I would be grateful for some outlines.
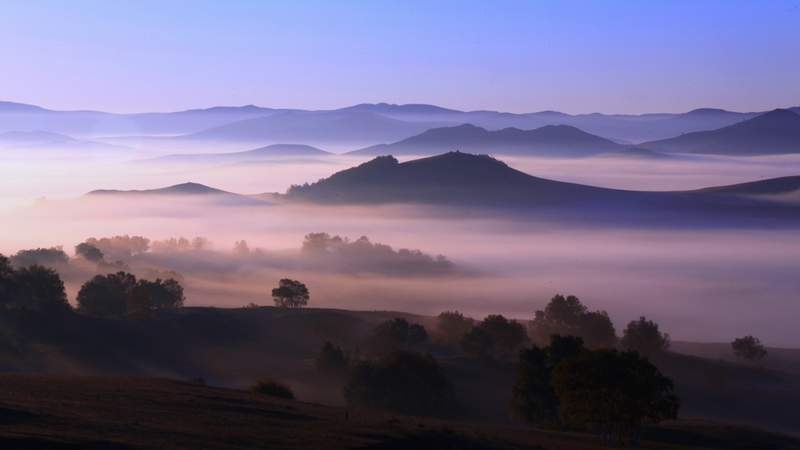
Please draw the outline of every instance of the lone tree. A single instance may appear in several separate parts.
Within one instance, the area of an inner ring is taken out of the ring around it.
[[[12,309],[50,313],[66,312],[71,309],[66,296],[63,282],[57,272],[52,269],[38,265],[33,265],[14,270],[0,254],[0,305],[8,309]]]
[[[660,332],[658,324],[649,320],[642,316],[638,320],[630,322],[624,331],[621,341],[622,347],[628,350],[636,351],[645,356],[650,356],[664,351],[668,349],[670,345],[670,339],[669,334]]]
[[[565,296],[559,294],[552,298],[544,310],[536,311],[534,319],[530,326],[531,336],[534,342],[540,345],[546,345],[552,335],[573,336],[581,337],[588,348],[611,348],[615,346],[617,340],[613,324],[605,311],[591,311],[576,297],[571,295]]]
[[[672,381],[661,374],[655,366],[635,352],[619,352],[615,350],[596,350],[581,353],[560,363],[553,372],[552,384],[559,401],[561,419],[568,425],[580,428],[599,430],[605,438],[617,437],[621,444],[626,436],[636,438],[644,424],[653,423],[676,418],[679,407],[679,398],[675,395]]]
[[[410,352],[394,352],[378,360],[361,362],[352,369],[344,389],[345,398],[349,406],[380,410],[385,410],[402,414],[428,416],[447,416],[455,409],[455,400],[453,388],[433,356]]]
[[[527,334],[523,325],[515,321],[507,319],[501,315],[489,315],[475,326],[462,338],[461,343],[462,348],[466,353],[476,357],[504,359],[512,357],[528,342]]]
[[[272,296],[276,306],[284,308],[299,308],[306,306],[310,297],[308,289],[305,284],[295,280],[289,279],[281,279],[277,288],[272,289]]]
[[[768,352],[765,347],[761,344],[760,340],[754,336],[748,335],[734,340],[731,344],[732,349],[735,356],[742,359],[753,362],[761,360],[767,356]]]

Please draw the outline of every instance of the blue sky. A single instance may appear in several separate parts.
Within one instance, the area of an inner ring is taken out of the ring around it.
[[[0,17],[0,99],[38,104],[56,109],[98,109],[123,112],[162,111],[217,105],[250,104],[310,108],[333,108],[362,102],[431,103],[462,109],[493,109],[520,112],[554,109],[572,113],[682,111],[708,106],[739,110],[760,110],[800,104],[800,0],[748,1],[681,0],[661,1],[283,1],[59,1],[5,0]]]

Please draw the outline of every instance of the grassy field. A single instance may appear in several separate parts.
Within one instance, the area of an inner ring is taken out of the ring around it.
[[[596,436],[573,433],[544,432],[522,427],[484,425],[378,414],[260,396],[251,392],[162,379],[127,377],[85,377],[20,374],[0,376],[0,449],[258,449],[399,449],[403,448],[474,449],[512,449],[589,450],[603,447]],[[677,422],[646,431],[642,449],[800,449],[800,440],[750,429],[695,422]]]

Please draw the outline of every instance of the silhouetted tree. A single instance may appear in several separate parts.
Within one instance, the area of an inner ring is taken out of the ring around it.
[[[378,360],[361,362],[352,369],[344,389],[344,395],[349,406],[380,410],[385,410],[408,415],[441,416],[450,414],[455,409],[455,399],[452,386],[433,357],[411,352],[394,352]]]
[[[31,265],[13,271],[9,284],[11,301],[6,303],[6,307],[17,309],[41,312],[62,312],[70,310],[63,283],[58,273],[52,269],[37,265]]]
[[[668,334],[660,332],[658,324],[649,320],[642,316],[639,320],[630,322],[624,331],[623,336],[620,342],[623,348],[629,350],[638,352],[643,355],[648,356],[662,352],[668,349],[670,345],[670,338]]]
[[[276,306],[286,308],[298,308],[306,306],[310,297],[308,289],[305,284],[295,280],[289,279],[281,279],[277,288],[272,289],[272,296]]]
[[[0,255],[0,305],[1,305],[11,300],[11,293],[13,278],[13,269],[8,258],[1,254]]]
[[[317,357],[315,361],[315,366],[318,371],[336,375],[340,375],[345,373],[348,365],[348,359],[344,351],[338,346],[334,345],[330,342],[326,341]]]
[[[768,355],[768,351],[766,349],[761,343],[759,339],[753,336],[749,335],[734,340],[731,345],[734,355],[742,359],[749,361],[758,361],[764,358]]]
[[[559,401],[560,416],[565,423],[574,427],[598,430],[606,437],[615,436],[622,442],[625,436],[637,436],[643,424],[658,422],[678,417],[679,401],[675,394],[672,381],[661,374],[655,366],[635,352],[619,352],[615,350],[594,350],[580,353],[559,363],[553,372],[552,384]]]
[[[437,318],[435,331],[434,335],[438,341],[448,345],[458,345],[466,334],[471,330],[474,324],[474,320],[466,317],[458,311],[446,311],[439,314]]]
[[[121,259],[124,260],[136,255],[147,252],[150,246],[150,240],[141,236],[120,235],[109,238],[102,238],[98,239],[93,237],[87,239],[85,242],[100,250],[106,258],[113,260]]]
[[[48,267],[52,267],[68,263],[69,257],[60,247],[53,247],[51,248],[39,248],[35,249],[21,250],[11,257],[10,261],[13,266],[19,268],[35,265],[39,265]]]
[[[396,318],[384,322],[375,327],[371,335],[367,344],[368,348],[375,353],[387,353],[399,350],[413,350],[424,344],[428,341],[428,335],[425,329],[422,325],[409,323],[406,319]]]
[[[553,297],[544,310],[536,311],[534,320],[530,324],[531,337],[538,345],[545,345],[553,334],[581,337],[588,348],[610,348],[616,346],[616,335],[612,322],[605,311],[588,311],[587,307],[581,303],[577,297],[571,295],[566,297],[560,294]]]
[[[463,350],[472,356],[504,359],[509,358],[516,354],[528,341],[524,326],[515,321],[507,319],[501,315],[489,315],[475,326],[462,338],[461,345]]]
[[[555,335],[551,339],[551,344],[544,348],[534,347],[520,351],[516,380],[512,390],[512,401],[511,406],[512,412],[515,416],[532,424],[550,426],[556,425],[559,421],[559,402],[552,385],[552,373],[555,367],[563,361],[578,354],[584,350],[581,338],[571,336],[563,337]]]
[[[96,247],[85,242],[78,244],[75,248],[75,254],[80,257],[92,262],[98,263],[104,260],[104,256],[102,251]]]
[[[182,307],[184,300],[183,288],[178,282],[172,279],[151,281],[145,280],[137,280],[133,274],[122,272],[105,275],[97,275],[82,286],[77,297],[78,311],[88,315],[106,318],[119,318],[127,316],[147,316],[150,312],[162,309],[168,309]]]

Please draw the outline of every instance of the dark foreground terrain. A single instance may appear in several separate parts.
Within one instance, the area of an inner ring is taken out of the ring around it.
[[[0,375],[0,448],[7,449],[317,449],[398,449],[402,448],[475,449],[557,449],[570,450],[604,448],[596,437],[588,435],[539,431],[522,427],[481,425],[350,411],[340,408],[272,398],[244,391],[162,379],[123,377],[88,377],[18,374]],[[697,422],[678,422],[646,431],[640,448],[656,449],[800,449],[800,440],[741,427],[729,427]]]

